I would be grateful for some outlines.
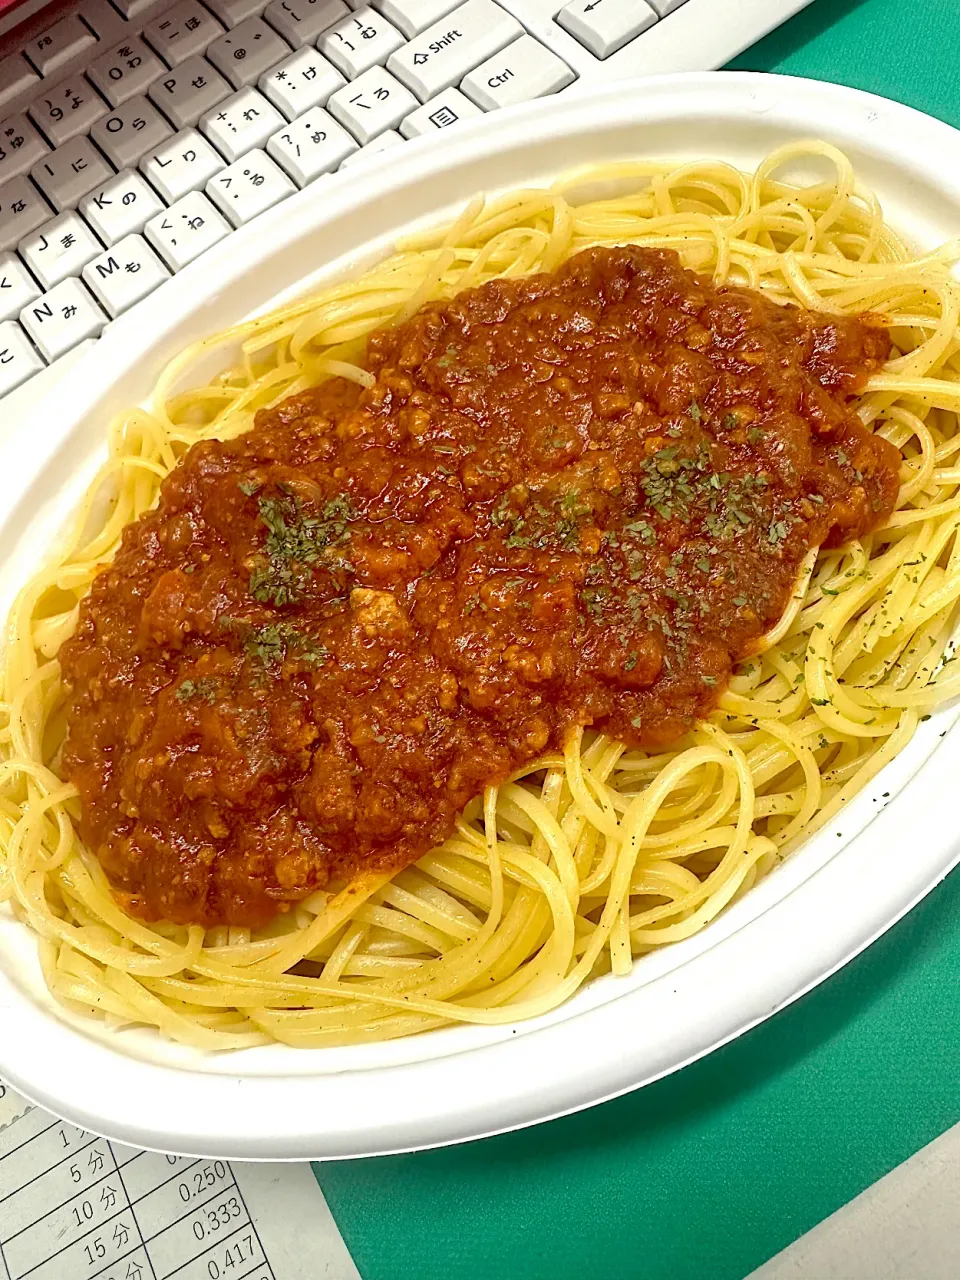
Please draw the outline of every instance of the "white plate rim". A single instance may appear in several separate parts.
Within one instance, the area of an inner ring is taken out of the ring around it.
[[[190,1073],[123,1056],[40,1012],[0,970],[0,1073],[34,1101],[95,1132],[152,1149],[247,1159],[337,1158],[417,1149],[498,1133],[580,1109],[653,1081],[724,1044],[816,985],[870,944],[937,884],[960,858],[949,809],[952,755],[960,736],[940,719],[947,738],[889,805],[883,815],[774,907],[665,976],[568,1020],[524,1030],[514,1038],[430,1060],[371,1071],[277,1077]],[[808,133],[845,141],[870,132],[901,174],[939,175],[942,188],[960,201],[960,187],[947,176],[960,170],[960,133],[911,109],[859,91],[816,82],[746,73],[693,73],[645,79],[519,108],[466,126],[450,137],[409,144],[367,173],[360,168],[327,184],[329,210],[320,217],[308,190],[230,238],[231,251],[206,259],[202,270],[184,272],[138,310],[138,326],[118,323],[42,408],[47,429],[0,430],[0,475],[23,474],[23,492],[44,467],[70,465],[70,431],[96,402],[106,383],[136,364],[162,331],[209,297],[211,276],[224,288],[247,272],[272,233],[292,241],[332,219],[357,215],[370,200],[382,200],[495,152],[561,143],[574,130],[697,118],[704,110],[776,118],[778,111],[810,125]],[[804,934],[813,918],[826,928],[799,959],[782,955],[781,938]],[[21,514],[14,501],[0,520],[0,539]],[[875,873],[886,863],[897,864],[898,876],[885,881]],[[923,812],[926,840],[916,842],[916,812]],[[846,907],[855,893],[867,899],[853,915]],[[908,868],[896,854],[906,846],[913,850]],[[690,1012],[707,1004],[710,1013],[691,1021]],[[863,895],[865,874],[880,880]]]

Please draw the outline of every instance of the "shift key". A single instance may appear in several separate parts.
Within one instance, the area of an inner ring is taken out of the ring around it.
[[[468,0],[391,55],[387,62],[388,69],[423,101],[458,83],[470,71],[524,33],[517,20],[491,0]]]

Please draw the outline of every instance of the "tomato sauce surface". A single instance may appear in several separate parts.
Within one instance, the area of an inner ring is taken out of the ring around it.
[[[259,414],[247,435],[193,446],[163,484],[158,507],[126,528],[117,558],[97,576],[61,660],[69,694],[64,770],[81,792],[82,831],[126,907],[144,919],[259,925],[332,879],[405,865],[445,839],[469,799],[587,724],[644,749],[665,747],[712,710],[733,669],[783,614],[807,549],[859,536],[887,518],[897,496],[899,453],[863,428],[848,403],[891,350],[886,331],[870,321],[779,307],[746,288],[720,288],[684,269],[673,253],[625,247],[584,251],[554,273],[490,284],[423,308],[405,324],[374,334],[367,347],[371,389],[335,379]]]

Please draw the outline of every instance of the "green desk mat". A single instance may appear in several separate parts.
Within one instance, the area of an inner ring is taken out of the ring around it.
[[[601,1107],[520,1133],[422,1154],[314,1166],[320,1183],[364,1280],[740,1280],[745,1275],[960,1119],[960,1021],[956,1004],[960,971],[960,872],[870,950],[809,996],[724,1049],[662,1082]],[[960,126],[960,4],[952,0],[817,0],[811,8],[736,60],[735,67],[836,80],[899,99]]]

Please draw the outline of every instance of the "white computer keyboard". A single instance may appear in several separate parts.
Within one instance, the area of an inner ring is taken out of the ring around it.
[[[808,0],[388,0],[83,0],[0,59],[0,418],[15,413],[17,387],[31,398],[114,320],[231,232],[315,180],[383,150],[497,108],[592,83],[654,72],[715,68],[806,5]]]

